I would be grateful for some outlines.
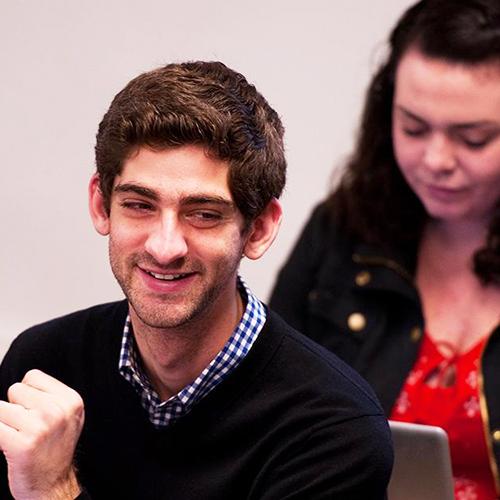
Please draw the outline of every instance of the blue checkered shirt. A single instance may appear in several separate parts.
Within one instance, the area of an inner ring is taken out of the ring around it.
[[[263,327],[266,320],[266,314],[265,307],[250,291],[241,278],[238,278],[238,288],[246,307],[243,315],[230,338],[216,356],[194,381],[166,401],[162,401],[154,389],[140,365],[131,326],[130,317],[127,315],[122,340],[119,363],[119,372],[134,388],[140,397],[141,403],[153,425],[158,428],[166,426],[189,412],[195,404],[208,394],[234,370],[249,352]]]

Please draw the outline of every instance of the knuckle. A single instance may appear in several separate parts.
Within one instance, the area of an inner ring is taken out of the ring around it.
[[[58,427],[64,426],[67,420],[68,420],[68,416],[66,412],[60,407],[56,405],[51,405],[49,419],[51,426]]]
[[[42,373],[39,369],[32,369],[27,372],[26,373],[23,378],[23,383],[29,383],[39,378]]]
[[[39,420],[35,433],[31,437],[33,442],[37,444],[37,445],[42,442],[50,435],[53,430],[53,428],[49,423],[44,420]]]
[[[72,389],[69,390],[67,402],[68,408],[71,414],[77,415],[82,413],[84,409],[84,403],[82,398],[79,393]]]
[[[67,419],[65,411],[56,404],[52,404],[50,407],[40,408],[31,410],[31,413],[34,418],[35,426],[33,430],[34,435],[41,436],[46,436],[58,428],[64,426]]]
[[[76,413],[80,413],[82,412],[84,408],[84,404],[83,400],[80,395],[76,394],[76,396],[73,403],[73,408],[75,412]]]
[[[7,393],[7,397],[10,402],[15,401],[19,393],[23,388],[23,384],[19,382],[16,382],[9,387]]]

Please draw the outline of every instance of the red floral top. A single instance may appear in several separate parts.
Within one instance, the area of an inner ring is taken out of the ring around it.
[[[452,349],[445,343],[439,344],[443,348],[450,349],[450,356],[443,355],[429,336],[425,334],[417,360],[405,383],[392,411],[391,419],[401,421],[440,426],[448,433],[455,486],[455,499],[460,500],[489,500],[496,499],[494,480],[489,464],[487,449],[479,403],[478,378],[478,369],[481,355],[486,339],[482,340],[467,352],[459,355],[453,353]]]

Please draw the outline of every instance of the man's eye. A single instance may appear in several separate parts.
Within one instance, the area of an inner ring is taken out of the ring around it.
[[[197,227],[212,227],[220,223],[223,219],[223,215],[218,212],[208,211],[202,210],[204,211],[194,211],[187,214],[186,216],[190,223]]]
[[[123,201],[121,204],[122,207],[128,210],[135,211],[148,211],[152,209],[152,206],[149,204],[144,202],[134,201]]]

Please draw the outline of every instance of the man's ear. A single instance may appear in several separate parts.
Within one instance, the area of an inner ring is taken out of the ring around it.
[[[90,215],[94,226],[97,232],[102,235],[108,235],[110,231],[110,222],[109,215],[105,207],[104,199],[99,184],[99,178],[98,174],[94,174],[90,180],[88,190]]]
[[[250,259],[254,260],[260,258],[272,244],[278,232],[281,223],[282,215],[282,208],[277,199],[273,198],[258,217],[251,224],[243,251],[244,255]]]

